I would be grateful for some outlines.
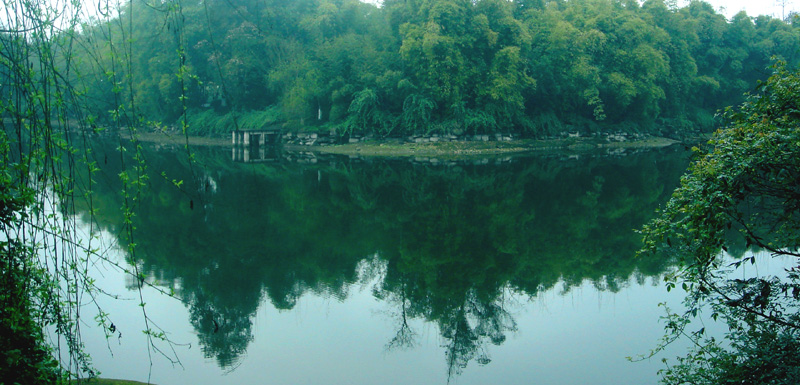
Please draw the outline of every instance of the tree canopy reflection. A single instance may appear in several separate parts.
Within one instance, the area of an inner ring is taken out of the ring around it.
[[[399,317],[397,336],[386,343],[387,349],[413,346],[416,334],[407,321],[418,318],[439,325],[449,374],[456,375],[471,362],[488,363],[487,344],[500,345],[517,326],[504,303],[509,290],[532,297],[563,282],[568,287],[590,280],[603,289],[617,290],[631,278],[659,275],[667,266],[664,260],[633,257],[641,242],[635,232],[668,197],[687,161],[678,150],[652,151],[624,157],[584,157],[578,160],[559,157],[535,157],[498,165],[437,166],[397,161],[363,161],[340,159],[315,165],[281,163],[252,165],[231,163],[223,151],[198,150],[192,168],[180,151],[150,149],[147,153],[152,170],[165,170],[163,175],[150,175],[151,188],[141,197],[136,234],[138,264],[162,282],[169,282],[186,303],[206,356],[215,358],[223,368],[235,364],[252,339],[252,317],[265,299],[278,309],[292,309],[299,298],[308,292],[345,299],[352,283],[377,282],[372,289],[375,296],[396,306]],[[117,189],[112,183],[94,188],[96,207],[119,207]],[[122,218],[99,216],[100,223],[113,231]],[[108,173],[119,172],[120,165],[110,161],[102,165]]]

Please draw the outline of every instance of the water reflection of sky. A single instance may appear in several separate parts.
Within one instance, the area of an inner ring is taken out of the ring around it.
[[[381,278],[350,285],[345,301],[309,292],[303,295],[292,310],[278,310],[263,300],[253,319],[253,339],[244,355],[230,368],[220,368],[214,360],[205,358],[184,304],[145,288],[144,293],[148,316],[179,345],[174,347],[182,366],[170,364],[168,360],[154,353],[151,369],[137,292],[131,290],[127,277],[108,263],[97,262],[97,284],[111,294],[119,294],[122,300],[100,297],[101,304],[122,334],[105,341],[99,328],[84,327],[82,336],[95,365],[105,378],[119,378],[148,381],[158,384],[375,384],[443,384],[448,383],[444,343],[437,326],[418,319],[410,320],[409,325],[416,334],[415,347],[387,351],[386,346],[396,332],[398,313],[395,305],[375,298],[372,290]],[[508,334],[504,344],[484,346],[491,362],[484,366],[472,361],[462,374],[449,381],[456,384],[655,384],[662,357],[673,358],[686,346],[680,343],[648,360],[631,364],[625,357],[647,353],[663,333],[659,303],[665,302],[675,310],[679,308],[684,293],[677,289],[668,294],[657,278],[638,278],[634,276],[617,293],[599,289],[590,280],[567,289],[561,284],[532,298],[509,290],[503,295],[503,305],[516,320],[518,331]],[[746,265],[732,276],[743,278],[757,274],[779,274],[792,260],[769,258],[765,253],[756,265]],[[85,308],[84,320],[92,319],[91,308]],[[363,261],[361,268],[382,268]],[[112,250],[108,256],[112,259],[120,257]],[[157,345],[169,352],[165,344]]]
[[[148,316],[176,342],[190,345],[175,348],[183,366],[172,367],[168,360],[154,355],[151,381],[158,384],[209,384],[230,383],[253,384],[446,384],[447,376],[444,342],[436,325],[416,319],[409,321],[417,335],[415,348],[386,351],[386,345],[396,333],[397,308],[372,296],[372,282],[352,285],[344,302],[309,292],[303,295],[291,311],[277,310],[268,303],[262,303],[253,320],[254,338],[246,352],[232,368],[219,368],[214,360],[205,358],[183,304],[145,288]],[[564,293],[561,285],[530,299],[523,295],[507,293],[504,303],[517,322],[518,331],[508,334],[505,342],[498,346],[489,344],[485,348],[492,361],[487,366],[471,362],[461,375],[450,380],[457,384],[620,384],[656,384],[656,370],[662,367],[660,357],[637,363],[630,363],[624,358],[648,352],[662,334],[659,303],[667,300],[676,308],[682,299],[679,290],[669,294],[649,277],[641,284],[632,279],[617,293],[597,290],[589,281]],[[105,378],[121,378],[147,381],[150,368],[146,342],[142,334],[142,316],[135,293],[126,288],[124,275],[109,268],[99,267],[103,271],[97,283],[112,293],[120,294],[129,300],[103,300],[122,336],[109,339],[110,351],[98,329],[84,328],[83,336],[95,364]]]

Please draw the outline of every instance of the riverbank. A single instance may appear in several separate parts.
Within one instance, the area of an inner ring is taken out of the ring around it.
[[[419,157],[458,158],[478,156],[507,155],[546,151],[585,152],[601,149],[658,148],[669,146],[679,142],[671,139],[656,137],[649,137],[643,139],[621,142],[606,142],[590,138],[546,139],[548,140],[522,139],[507,141],[466,141],[411,143],[400,140],[381,140],[329,146],[313,147],[307,150],[320,153],[346,155],[355,155],[369,157]]]
[[[70,384],[79,385],[147,385],[144,383],[135,381],[127,380],[110,379],[96,378],[88,378],[90,379],[72,380],[71,379]]]
[[[191,136],[186,136],[178,133],[166,132],[136,132],[135,139],[142,142],[153,143],[179,145],[199,146],[208,147],[222,147],[231,145],[231,138]],[[122,132],[123,138],[133,140],[135,136],[129,132]]]
[[[519,139],[508,141],[459,141],[414,143],[399,139],[378,139],[346,144],[328,145],[307,145],[287,144],[282,147],[288,151],[309,152],[350,156],[373,157],[433,157],[446,159],[509,155],[548,151],[579,153],[600,150],[660,148],[679,143],[679,141],[661,137],[647,137],[625,141],[610,141],[594,138],[532,139]],[[198,137],[156,132],[137,133],[137,140],[144,142],[196,146],[217,146],[221,147],[232,146],[229,138]]]

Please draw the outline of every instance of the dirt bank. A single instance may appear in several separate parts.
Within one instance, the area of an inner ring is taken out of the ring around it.
[[[464,158],[481,156],[518,154],[545,151],[588,152],[598,149],[657,148],[669,146],[679,141],[658,137],[647,138],[627,141],[611,142],[590,138],[573,138],[540,140],[530,139],[521,139],[509,141],[465,141],[410,143],[400,139],[381,139],[349,144],[318,146],[285,145],[284,148],[291,151],[299,151],[368,157],[433,157],[445,159],[452,158]],[[230,138],[187,137],[176,134],[150,132],[137,134],[138,140],[145,142],[198,146],[231,146]]]
[[[463,141],[445,142],[411,143],[395,140],[370,141],[350,144],[309,148],[310,151],[333,154],[384,157],[416,157],[459,158],[477,156],[517,154],[530,152],[547,151],[585,152],[603,148],[657,148],[669,146],[678,142],[667,138],[652,137],[644,139],[622,142],[603,142],[592,139],[561,139],[541,140],[525,139],[509,141]]]

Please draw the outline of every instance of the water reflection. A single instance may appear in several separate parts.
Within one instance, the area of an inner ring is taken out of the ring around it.
[[[385,343],[387,350],[414,347],[418,334],[409,320],[419,319],[436,324],[442,339],[449,376],[457,374],[471,363],[488,364],[491,360],[486,346],[501,344],[519,327],[506,305],[509,291],[533,297],[563,281],[566,290],[589,280],[604,290],[617,291],[632,275],[641,278],[660,274],[667,267],[665,260],[633,257],[640,241],[635,231],[669,195],[687,161],[681,152],[674,150],[653,151],[622,157],[534,157],[497,165],[466,164],[443,166],[395,161],[364,161],[335,158],[312,165],[282,162],[252,164],[232,163],[228,152],[199,149],[191,167],[181,151],[147,148],[151,185],[142,197],[136,222],[137,263],[160,280],[171,284],[187,305],[204,354],[225,368],[234,365],[253,339],[253,317],[262,302],[268,301],[277,309],[292,309],[307,291],[344,300],[352,285],[373,282],[373,295],[396,307],[397,333]],[[95,188],[95,206],[110,208],[119,207],[119,188],[111,178]],[[104,216],[97,219],[112,232],[122,223],[122,217]],[[105,174],[116,175],[122,166],[111,162],[103,165]],[[185,181],[178,189],[172,180]],[[115,150],[98,147],[96,153]]]

